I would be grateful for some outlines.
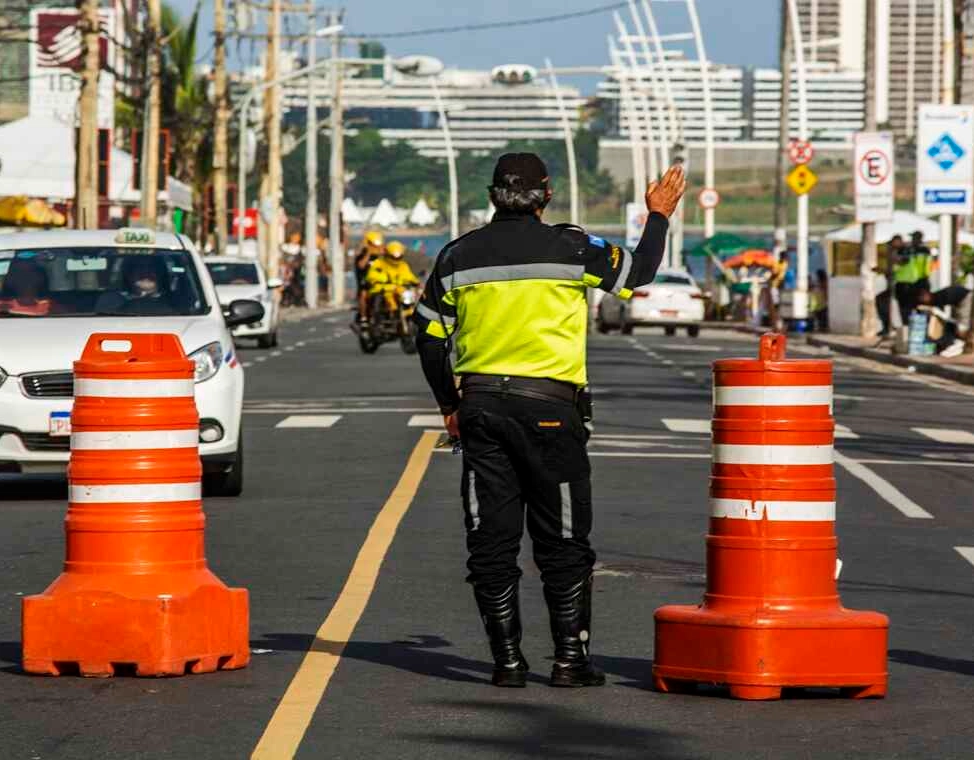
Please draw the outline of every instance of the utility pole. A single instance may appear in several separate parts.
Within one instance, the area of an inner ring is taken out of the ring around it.
[[[144,170],[144,177],[141,186],[141,224],[147,228],[155,229],[157,225],[157,207],[159,176],[159,142],[161,86],[160,76],[161,68],[161,5],[160,0],[148,0],[149,47],[148,64],[149,89],[145,106],[146,110],[142,149],[142,163]]]
[[[879,326],[875,300],[874,273],[878,263],[876,232],[876,223],[862,223],[860,267],[861,284],[860,289],[861,312],[860,333],[863,338],[871,338],[877,334]],[[865,131],[874,133],[877,129],[876,96],[877,61],[876,56],[876,0],[866,0],[865,47]],[[890,315],[896,300],[890,299]],[[888,286],[892,295],[893,283],[889,281]],[[892,256],[892,251],[888,251],[888,255]]]
[[[317,106],[315,89],[318,80],[312,68],[316,65],[317,27],[317,19],[313,4],[309,11],[308,23],[307,58],[306,66],[310,69],[308,76],[308,88],[306,112],[306,177],[307,191],[304,232],[305,242],[305,294],[307,306],[312,309],[318,306],[318,271],[317,218],[318,214],[317,185],[318,160],[317,151]]]
[[[779,63],[781,75],[780,112],[777,164],[774,201],[774,243],[776,256],[787,249],[787,205],[785,180],[786,156],[790,139],[791,64],[793,56],[793,43],[790,28],[787,0],[782,0],[780,9],[781,17],[781,24],[779,46]]]
[[[98,85],[100,62],[98,0],[83,0],[80,10],[79,24],[83,42],[84,65],[79,103],[79,125],[76,149],[75,223],[78,229],[98,229],[97,169],[98,153],[97,149]]]
[[[214,0],[214,95],[215,99],[214,152],[212,186],[214,201],[215,233],[216,251],[218,255],[226,255],[228,236],[227,220],[228,216],[227,199],[228,173],[228,130],[229,112],[227,100],[227,82],[225,41],[226,33],[226,15],[225,0]]]
[[[260,185],[264,195],[260,199],[260,209],[266,232],[263,243],[262,262],[268,277],[277,278],[280,267],[280,196],[282,184],[280,88],[276,83],[266,89],[264,106],[265,114],[265,132],[268,148],[268,164]],[[269,83],[277,80],[280,51],[281,0],[271,0],[270,16],[268,24],[268,45],[265,66],[265,81]]]
[[[796,285],[793,295],[793,319],[800,322],[808,319],[808,310],[809,216],[809,194],[800,194],[797,201],[796,264]],[[808,104],[807,77],[805,63],[804,38],[802,32],[797,0],[788,0],[788,11],[796,68],[799,114],[798,139],[805,143],[809,140],[808,124]]]
[[[329,251],[332,266],[331,283],[332,305],[340,307],[345,304],[345,252],[342,245],[341,208],[344,198],[344,147],[342,85],[343,75],[341,57],[342,42],[340,34],[332,35],[330,76],[331,92],[331,106],[330,113],[331,127],[330,166]],[[341,24],[341,15],[337,12],[332,12],[330,24]]]

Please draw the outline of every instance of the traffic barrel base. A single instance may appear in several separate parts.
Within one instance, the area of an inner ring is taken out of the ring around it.
[[[714,363],[713,463],[710,484],[711,515],[707,543],[707,589],[701,606],[665,606],[655,612],[654,686],[662,692],[693,692],[699,683],[728,686],[732,697],[751,700],[778,699],[784,688],[838,687],[841,695],[859,698],[885,696],[888,679],[886,665],[888,619],[880,613],[846,610],[841,604],[837,589],[837,541],[834,530],[836,495],[832,458],[833,435],[831,362],[819,360],[785,361],[785,337],[765,335],[758,360],[722,360]]]
[[[208,569],[204,551],[204,517],[201,500],[201,466],[198,451],[198,416],[194,399],[193,368],[175,335],[133,334],[96,334],[91,337],[80,361],[75,363],[75,381],[64,572],[41,594],[24,598],[22,608],[23,669],[29,673],[48,674],[171,676],[245,667],[250,658],[248,591],[227,587]]]

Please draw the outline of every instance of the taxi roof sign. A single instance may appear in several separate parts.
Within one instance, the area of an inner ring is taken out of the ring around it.
[[[144,228],[122,228],[118,230],[115,239],[116,243],[122,245],[154,245],[156,241],[154,232],[150,229]]]

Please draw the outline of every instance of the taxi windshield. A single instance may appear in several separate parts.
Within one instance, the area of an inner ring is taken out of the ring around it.
[[[259,278],[256,264],[246,263],[207,262],[206,264],[215,285],[259,285]]]
[[[0,318],[23,317],[178,316],[201,315],[209,310],[192,258],[184,251],[121,247],[81,247],[22,250],[0,250]]]

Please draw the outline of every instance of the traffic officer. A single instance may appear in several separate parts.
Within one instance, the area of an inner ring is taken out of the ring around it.
[[[593,518],[586,430],[576,404],[586,383],[587,288],[599,288],[626,299],[636,287],[651,283],[663,257],[668,220],[686,190],[683,168],[674,167],[647,189],[645,199],[649,215],[640,243],[632,253],[573,226],[543,224],[541,217],[552,196],[546,164],[534,153],[505,154],[497,162],[489,192],[496,212],[490,223],[448,244],[439,255],[416,313],[421,364],[452,437],[461,439],[463,450],[462,494],[467,535],[469,577],[495,660],[494,685],[524,687],[529,666],[521,651],[518,554],[526,515],[548,607],[555,652],[551,686],[602,686],[605,677],[590,660],[592,576],[595,555],[588,538]],[[456,367],[450,365],[454,337],[456,342]]]

